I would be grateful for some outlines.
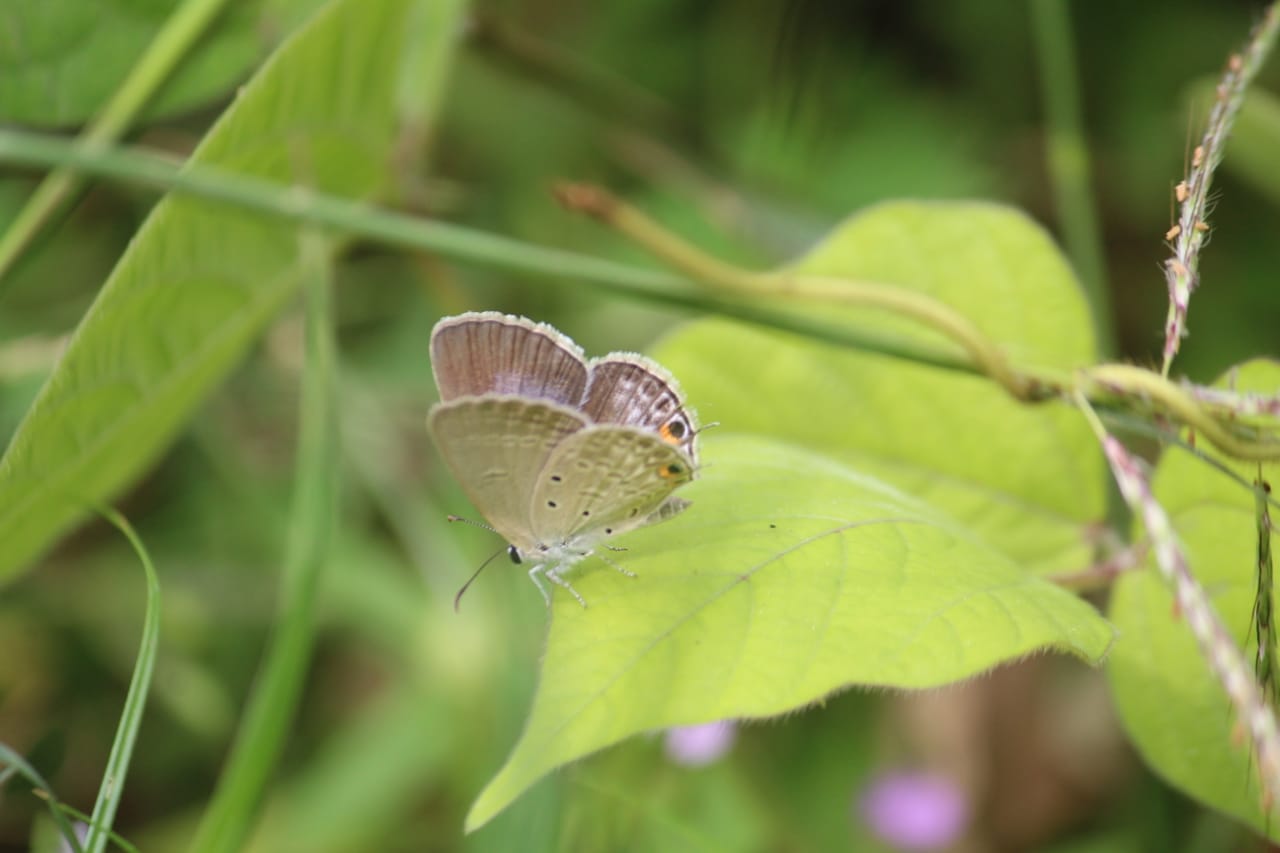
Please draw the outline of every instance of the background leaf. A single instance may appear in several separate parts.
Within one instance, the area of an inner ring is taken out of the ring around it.
[[[1092,434],[1073,410],[1057,405],[1028,406],[1014,402],[988,380],[834,348],[714,319],[682,328],[655,355],[677,375],[703,422],[719,422],[729,429],[777,437],[826,453],[858,470],[880,478],[946,511],[1033,572],[1082,568],[1092,560],[1088,529],[1104,512],[1104,471]],[[812,274],[868,279],[924,292],[960,311],[1018,362],[1065,369],[1088,363],[1096,354],[1085,302],[1072,272],[1047,234],[1021,213],[993,204],[896,202],[880,205],[845,222],[790,269]],[[935,343],[939,338],[883,312],[810,306],[808,310]]]
[[[627,536],[620,562],[640,577],[629,579],[593,558],[576,574],[575,584],[590,605],[584,610],[557,589],[553,622],[533,712],[512,757],[480,796],[467,819],[469,830],[482,825],[548,770],[642,731],[729,718],[772,716],[796,709],[852,684],[923,688],[954,682],[1035,650],[1057,648],[1097,663],[1112,641],[1112,630],[1094,609],[1071,594],[1035,578],[931,508],[831,459],[773,441],[734,436],[707,443],[703,478],[682,492],[696,503],[676,520]]]
[[[86,121],[106,101],[171,12],[184,0],[115,0],[87,3],[76,0],[7,0],[0,13],[0,120],[37,126],[68,126]],[[147,110],[152,119],[190,109],[228,92],[260,57],[274,35],[285,32],[321,4],[322,0],[252,0],[231,5]]]
[[[289,224],[198,199],[174,197],[159,204],[106,283],[0,461],[0,578],[14,574],[84,513],[84,502],[109,498],[162,452],[182,424],[232,367],[296,289],[300,273],[296,229]],[[372,4],[338,3],[289,43],[254,80],[192,156],[192,161],[352,196],[370,195],[384,183],[383,155],[392,136],[399,53],[393,48],[404,41],[407,1]]]
[[[1147,762],[1176,787],[1278,839],[1280,826],[1261,809],[1262,797],[1248,751],[1232,733],[1234,720],[1222,687],[1211,674],[1184,620],[1178,617],[1166,583],[1153,567],[1124,575],[1116,586],[1108,612],[1125,639],[1110,658],[1108,672],[1121,719]],[[1251,616],[1256,589],[1257,539],[1255,500],[1252,491],[1175,447],[1164,453],[1152,477],[1153,494],[1166,510],[1187,554],[1193,572],[1240,648],[1253,661],[1257,646]],[[1242,366],[1236,374],[1235,388],[1273,393],[1280,384],[1280,362],[1256,361]],[[1249,483],[1259,474],[1256,464],[1228,464]],[[1280,480],[1280,466],[1268,465],[1262,475],[1275,486]]]

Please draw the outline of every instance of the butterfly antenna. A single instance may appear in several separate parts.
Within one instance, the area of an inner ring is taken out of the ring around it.
[[[485,560],[473,574],[464,584],[455,596],[454,607],[455,613],[459,612],[460,602],[463,595],[483,570],[488,565],[499,555],[508,549],[504,548],[497,551]]]
[[[450,514],[446,517],[449,522],[458,522],[496,533],[494,529],[488,525],[483,523],[474,521],[466,518]]]

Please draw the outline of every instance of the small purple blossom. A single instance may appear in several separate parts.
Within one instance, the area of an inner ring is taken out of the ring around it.
[[[878,837],[902,851],[931,851],[944,848],[956,842],[965,830],[969,819],[969,809],[965,796],[955,784],[943,777],[925,772],[896,771],[879,776],[861,795],[858,809],[863,820]]]
[[[665,753],[672,762],[690,767],[700,767],[713,763],[725,755],[736,741],[736,724],[732,721],[719,721],[700,725],[673,728],[667,731],[665,742]]]

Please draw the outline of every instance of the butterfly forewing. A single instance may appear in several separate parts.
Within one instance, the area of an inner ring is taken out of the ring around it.
[[[537,546],[529,508],[541,473],[565,439],[588,425],[580,413],[556,404],[505,397],[487,396],[437,404],[428,415],[429,427],[447,465],[474,505],[482,512],[487,522],[503,537],[523,551]]]
[[[692,479],[692,463],[680,450],[654,435],[634,428],[613,426],[592,426],[566,437],[549,456],[533,490],[530,522],[534,536],[545,546],[580,540],[589,547],[591,541],[645,524],[677,487]]]
[[[588,379],[588,369],[579,349],[571,340],[550,327],[521,318],[490,312],[473,312],[442,320],[434,329],[430,345],[432,365],[441,400],[447,402],[461,397],[488,394],[518,395],[577,407],[583,399]]]
[[[662,367],[642,356],[618,353],[590,362],[590,376],[582,409],[594,422],[629,425],[653,432],[664,441],[683,450],[695,465],[697,461],[695,447],[697,425],[674,380]]]

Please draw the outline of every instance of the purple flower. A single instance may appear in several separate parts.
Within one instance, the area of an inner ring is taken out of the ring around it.
[[[943,777],[925,772],[896,771],[879,776],[860,796],[859,810],[862,818],[875,834],[894,847],[906,851],[931,851],[946,847],[957,841],[966,828],[969,816],[967,799],[955,784]]]
[[[665,752],[672,762],[691,767],[700,767],[714,762],[727,753],[736,739],[736,724],[731,721],[720,721],[699,725],[673,728],[667,731],[665,742]]]

